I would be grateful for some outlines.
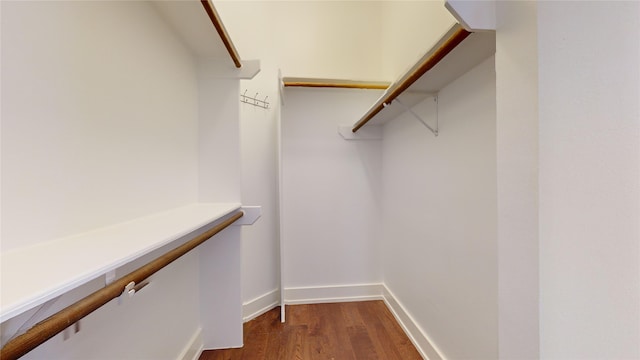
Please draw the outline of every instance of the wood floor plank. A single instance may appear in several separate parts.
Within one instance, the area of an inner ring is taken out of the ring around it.
[[[265,359],[272,360],[284,358],[284,353],[286,350],[286,338],[289,334],[290,331],[286,331],[292,327],[290,326],[285,326],[284,324],[276,325],[272,328],[273,331],[269,332],[268,337],[266,349],[266,355]],[[245,334],[245,338],[248,336]],[[249,341],[250,339],[245,340]]]
[[[379,358],[377,351],[367,330],[367,325],[360,315],[359,309],[362,304],[352,302],[339,304],[344,320],[344,325],[347,329],[351,346],[356,357],[357,358],[369,359],[374,360]]]
[[[303,321],[307,324],[308,330],[308,335],[304,350],[305,359],[320,360],[329,360],[335,358],[335,354],[333,352],[330,339],[325,330],[327,318],[326,320],[319,311],[314,311],[313,305],[304,305],[299,307],[304,310],[304,314]],[[289,306],[291,312],[295,311],[298,306]]]
[[[399,353],[398,359],[408,360],[415,359],[423,359],[400,325],[383,302],[370,302],[366,304],[363,304],[362,311],[368,311],[379,320],[370,320],[374,323],[381,325],[381,333],[378,337],[379,342],[386,345],[386,349],[393,349]]]
[[[391,315],[394,324],[387,324],[388,319],[383,313],[380,317],[378,313],[387,308],[382,309],[378,306],[368,304],[364,304],[359,310],[365,322],[373,325],[366,328],[369,333],[378,352],[384,355],[380,356],[385,359],[392,360],[396,359],[401,360],[421,359],[421,358],[411,343],[414,352],[410,354],[405,354],[399,347],[404,346],[404,339],[394,341],[394,336],[391,335],[387,328],[391,326],[391,332],[395,333],[395,320]]]
[[[421,357],[382,300],[362,302],[339,303],[287,306],[287,323],[281,324],[278,307],[251,321],[244,324],[244,347],[240,349],[210,350],[202,353],[199,360],[356,360],[364,359],[397,360],[421,359]]]
[[[373,345],[377,354],[381,354],[380,358],[390,360],[401,359],[400,354],[396,348],[390,344],[389,336],[386,332],[384,325],[372,310],[369,306],[360,306],[359,312],[364,322],[372,325],[365,328],[372,340]]]

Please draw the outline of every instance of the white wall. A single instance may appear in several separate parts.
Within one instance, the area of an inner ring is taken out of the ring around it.
[[[280,54],[280,66],[285,76],[330,78],[364,80],[380,80],[380,70],[382,65],[381,46],[381,2],[336,1],[286,1],[282,2],[276,1],[271,4],[276,28],[274,33],[268,35],[276,37]]]
[[[2,224],[2,251],[131,219],[198,200],[198,125],[199,109],[197,70],[193,57],[147,2],[18,2],[2,1]],[[65,342],[59,334],[24,358],[89,359],[176,359],[200,326],[199,297],[199,254],[194,252],[154,275],[152,283],[127,304],[119,305],[113,301],[81,321],[81,330]],[[72,299],[104,286],[104,280],[99,279],[61,298],[50,310],[71,303]],[[28,319],[30,313],[3,324],[3,332]],[[141,266],[140,261],[124,267]]]
[[[282,69],[284,76],[362,79],[380,80],[380,54],[378,41],[380,6],[376,4],[349,2],[276,2],[254,1],[243,2],[221,1],[216,6],[241,56],[246,59],[261,59],[261,71],[254,79],[242,81],[240,92],[253,97],[257,92],[262,100],[267,95],[272,109],[266,110],[241,103],[241,125],[242,203],[262,205],[263,215],[255,225],[242,228],[242,288],[246,319],[279,301],[278,290],[280,286],[278,192],[277,154],[279,113],[278,70]]]
[[[382,2],[322,1],[219,1],[216,6],[241,55],[246,58],[255,57],[281,68],[284,76],[380,80],[381,58],[381,15]],[[270,71],[269,67],[263,67],[263,71]],[[268,76],[277,76],[275,72]]]
[[[242,182],[243,204],[260,204],[263,208],[263,217],[252,227],[243,228],[243,298],[246,304],[270,304],[279,285],[278,250],[277,182],[276,161],[279,96],[277,80],[278,68],[286,76],[356,79],[382,81],[391,81],[413,60],[422,54],[441,32],[445,32],[446,26],[428,36],[434,21],[440,16],[444,16],[438,23],[451,21],[442,2],[334,2],[308,1],[304,2],[286,1],[219,1],[216,6],[242,57],[248,59],[257,58],[261,59],[261,71],[254,79],[241,82],[241,91],[253,97],[257,91],[260,97],[268,96],[272,107],[270,111],[246,105],[241,106]],[[424,41],[424,49],[417,50],[409,41],[397,41],[408,38]],[[344,121],[354,122],[358,114]],[[424,21],[426,15],[431,21]]]
[[[538,232],[538,76],[537,47],[530,44],[537,44],[537,12],[536,1],[503,1],[497,3],[496,64],[496,104],[497,108],[496,137],[498,222],[499,310],[499,356],[503,359],[539,359],[539,349]]]
[[[192,252],[152,276],[149,285],[121,304],[116,300],[111,301],[79,322],[80,328],[79,333],[74,333],[73,326],[33,350],[22,358],[26,360],[35,359],[162,359],[172,360],[179,359],[194,335],[198,333],[200,321],[197,309],[191,309],[192,299],[183,295],[198,293],[198,277],[193,275],[198,272],[198,253]],[[97,291],[105,285],[103,279],[99,279],[62,296],[49,310],[38,316],[49,315],[93,291]],[[28,320],[30,316],[20,316],[3,324],[3,332],[14,327],[8,333],[13,334],[17,326]],[[176,304],[182,304],[181,311],[176,311]],[[144,265],[137,262],[137,266]],[[69,336],[66,340],[65,333]]]
[[[538,2],[538,21],[540,181],[540,356],[546,359],[640,359],[640,59],[640,2]]]
[[[495,359],[497,355],[497,242],[495,88],[494,60],[493,56],[440,91],[438,111],[440,133],[437,138],[417,120],[406,113],[385,125],[383,144],[383,266],[384,282],[445,359]],[[433,125],[436,112],[433,100],[427,99],[413,109]]]
[[[200,59],[198,66],[198,91],[199,103],[198,139],[199,189],[198,198],[199,202],[226,202],[237,203],[241,202],[241,162],[240,133],[239,80],[231,77],[222,79],[218,77],[214,61]],[[199,282],[200,308],[200,320],[203,330],[203,344],[205,349],[213,349],[242,346],[242,251],[241,230],[236,226],[232,226],[200,246],[197,250],[200,254]]]
[[[418,61],[441,37],[456,21],[445,7],[444,0],[419,1],[393,0],[381,2],[382,6],[382,19],[381,50],[383,78],[392,81],[396,79]]]
[[[279,238],[277,148],[277,129],[279,100],[278,93],[277,63],[276,58],[281,52],[273,47],[278,45],[278,37],[273,31],[274,22],[271,21],[271,8],[269,2],[233,2],[221,1],[216,6],[241,56],[245,59],[260,59],[261,71],[252,80],[241,80],[239,91],[253,97],[258,92],[261,99],[268,97],[271,109],[264,109],[245,104],[240,104],[240,137],[241,175],[238,183],[241,187],[242,201],[245,205],[262,205],[262,216],[254,225],[242,227],[242,298],[245,305],[243,317],[250,318],[279,302],[280,275],[279,270]]]
[[[243,300],[246,304],[260,298],[256,304],[257,308],[248,309],[247,317],[278,300],[279,279],[279,224],[277,158],[277,115],[279,103],[276,82],[268,78],[262,77],[254,80],[243,81],[241,91],[248,90],[247,94],[253,91],[252,97],[258,90],[263,100],[266,95],[272,107],[267,110],[244,104],[240,108],[241,125],[242,169],[242,203],[249,205],[262,205],[263,216],[254,225],[242,227],[243,265]]]
[[[220,1],[216,6],[239,52],[244,59],[261,59],[261,71],[254,79],[241,81],[240,92],[253,97],[257,92],[262,100],[267,95],[272,107],[267,110],[241,103],[241,182],[242,203],[262,205],[263,215],[257,223],[250,227],[242,227],[242,290],[245,307],[244,318],[249,318],[279,300],[278,291],[280,285],[277,151],[279,99],[278,88],[278,69],[282,69],[284,75],[291,76],[381,80],[380,22],[381,5],[375,2],[310,2]],[[200,179],[202,187],[203,176],[213,180],[216,174],[208,175],[205,169]],[[330,131],[337,136],[335,125]],[[354,114],[347,122],[356,118]]]
[[[216,6],[241,54],[248,58],[255,56],[266,62],[276,60],[275,65],[283,70],[283,75],[294,77],[327,78],[384,81],[392,81],[424,54],[455,21],[446,9],[442,0],[430,1],[313,1],[243,1],[223,0],[217,2]],[[263,72],[269,69],[263,66]]]
[[[323,89],[292,89],[285,90],[285,105],[282,112],[283,224],[282,233],[285,257],[284,266],[285,288],[333,286],[380,283],[382,279],[379,254],[381,173],[381,140],[363,141],[345,141],[337,132],[338,125],[353,122],[380,96],[380,91],[371,90]]]
[[[197,86],[193,58],[146,3],[128,4],[51,2],[19,2],[3,1],[2,36],[2,132],[2,251],[88,230],[196,201],[197,191]]]

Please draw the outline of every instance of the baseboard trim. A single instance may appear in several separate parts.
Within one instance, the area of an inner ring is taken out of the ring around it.
[[[267,293],[258,297],[243,304],[243,322],[249,321],[261,315],[278,306],[280,301],[279,290],[275,289]]]
[[[383,295],[385,303],[418,351],[424,359],[431,360],[446,360],[442,353],[426,333],[416,322],[411,315],[390,290],[383,283]]]
[[[442,353],[424,330],[418,324],[402,304],[384,283],[345,285],[329,286],[285,288],[284,292],[285,304],[289,305],[340,302],[383,300],[388,308],[423,358],[427,360],[446,360]],[[256,317],[278,305],[279,299],[277,289],[268,293],[245,304],[245,319],[252,319]]]
[[[204,349],[204,344],[202,336],[202,328],[199,327],[189,341],[185,346],[176,360],[197,360],[200,356]]]
[[[289,305],[302,304],[360,301],[375,300],[383,300],[383,284],[377,283],[375,284],[341,285],[333,286],[306,287],[290,288],[285,288],[285,304]]]

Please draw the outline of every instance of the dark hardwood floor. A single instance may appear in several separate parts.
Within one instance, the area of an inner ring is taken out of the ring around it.
[[[392,360],[396,359],[401,360],[422,359],[413,345],[382,301],[358,302],[304,305],[287,305],[286,324],[281,324],[279,315],[280,307],[276,308],[251,321],[244,324],[244,347],[238,349],[204,351],[198,360],[241,360],[280,359],[313,360],[317,359],[330,360],[369,359]]]

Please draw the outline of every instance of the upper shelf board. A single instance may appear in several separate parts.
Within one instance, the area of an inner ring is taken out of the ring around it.
[[[372,125],[382,125],[402,114],[407,108],[389,100],[389,95],[394,93],[401,87],[412,81],[410,85],[396,97],[407,107],[411,107],[426,99],[435,95],[443,88],[495,53],[495,32],[490,31],[471,33],[467,36],[440,60],[415,81],[410,78],[427,63],[437,56],[453,37],[465,31],[459,24],[455,24],[420,60],[387,89],[387,90],[359,121],[354,124],[354,128],[363,122]],[[363,121],[372,112],[376,114],[369,120]],[[378,112],[374,112],[377,109],[383,109]]]
[[[40,305],[92,280],[104,275],[161,247],[172,244],[190,233],[222,219],[241,207],[240,203],[211,203],[207,204],[193,204],[77,235],[53,240],[28,247],[3,252],[0,257],[0,267],[2,275],[2,291],[0,295],[0,323],[4,321]]]
[[[214,59],[216,60],[226,58],[230,65],[236,61],[230,55],[228,47],[222,39],[223,35],[219,34],[214,23],[203,4],[200,0],[181,0],[179,1],[153,1],[152,3],[161,15],[177,33],[193,52],[196,56],[206,59]],[[224,28],[212,5],[209,1],[208,4],[217,18],[220,27]],[[223,31],[228,43],[235,51],[235,48],[225,31]]]

